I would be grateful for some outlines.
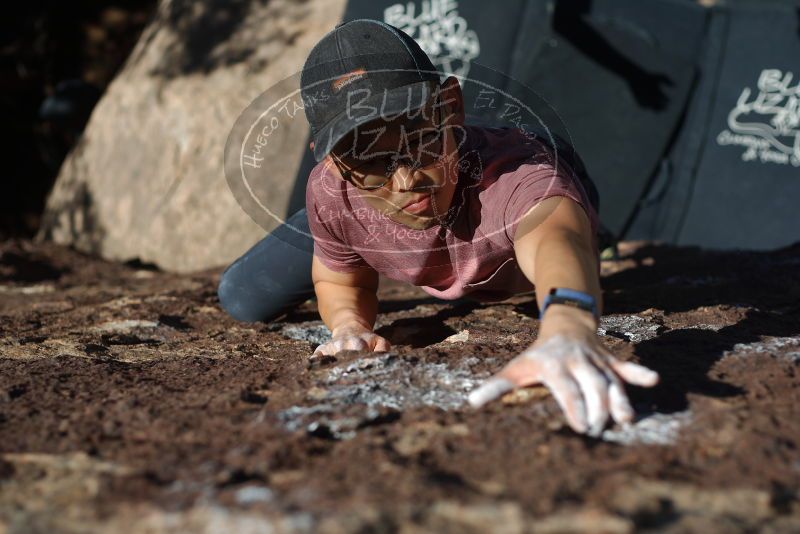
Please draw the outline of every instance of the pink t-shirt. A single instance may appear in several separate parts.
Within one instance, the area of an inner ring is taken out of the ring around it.
[[[332,270],[346,273],[367,265],[389,278],[410,283],[441,299],[456,299],[464,296],[481,301],[497,301],[535,289],[516,263],[513,238],[518,222],[529,209],[544,199],[553,196],[566,196],[581,204],[590,220],[595,248],[597,244],[598,215],[573,170],[559,157],[556,165],[551,148],[516,128],[499,128],[464,125],[466,139],[459,150],[457,183],[447,220],[424,230],[417,230],[393,221],[370,206],[362,199],[358,190],[342,179],[336,167],[322,161],[315,166],[309,177],[306,192],[307,217],[314,242],[314,255]]]

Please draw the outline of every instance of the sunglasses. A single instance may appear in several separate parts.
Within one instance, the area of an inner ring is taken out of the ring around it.
[[[396,153],[368,158],[352,158],[363,163],[356,165],[347,163],[335,154],[331,153],[332,158],[343,179],[349,182],[356,188],[369,191],[380,189],[390,182],[395,172],[402,166],[407,167],[413,171],[430,166],[439,162],[443,156],[443,131],[438,93],[434,98],[434,107],[436,111],[436,120],[433,126],[422,127],[408,134],[408,141],[405,154]]]

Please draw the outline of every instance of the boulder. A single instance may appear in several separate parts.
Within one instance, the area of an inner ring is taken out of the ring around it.
[[[84,133],[64,163],[47,202],[37,241],[50,240],[113,260],[138,259],[171,271],[184,272],[227,265],[278,224],[278,219],[255,221],[238,203],[228,185],[223,170],[223,156],[228,135],[241,113],[264,91],[287,77],[295,81],[312,46],[341,19],[346,1],[234,0],[162,0],[155,16],[144,31],[133,52],[92,113]],[[270,194],[263,200],[270,211],[285,217],[299,163],[307,146],[308,127],[305,119],[292,121],[281,140],[280,158],[272,158],[265,185]]]

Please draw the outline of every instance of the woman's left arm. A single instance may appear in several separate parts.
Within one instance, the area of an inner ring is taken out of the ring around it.
[[[548,387],[565,413],[568,422],[574,430],[596,435],[603,431],[609,416],[618,422],[627,423],[633,419],[633,411],[624,390],[623,381],[643,386],[651,386],[658,382],[658,374],[642,366],[616,359],[602,344],[597,332],[598,322],[591,312],[563,304],[550,304],[543,316],[536,341],[478,389],[470,394],[470,403],[477,407],[516,387],[542,383]],[[514,250],[520,268],[535,287],[539,309],[543,308],[545,297],[553,287],[564,287],[592,294],[598,306],[598,315],[602,314],[602,297],[599,279],[599,253],[596,249],[588,217],[580,205],[569,197],[555,196],[539,202],[520,221],[514,234]]]

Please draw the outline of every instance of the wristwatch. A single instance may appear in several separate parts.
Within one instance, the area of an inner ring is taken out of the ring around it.
[[[548,306],[554,303],[565,304],[591,312],[599,322],[599,317],[595,300],[593,296],[587,293],[567,288],[552,288],[546,297],[540,313],[539,319],[541,320]]]

